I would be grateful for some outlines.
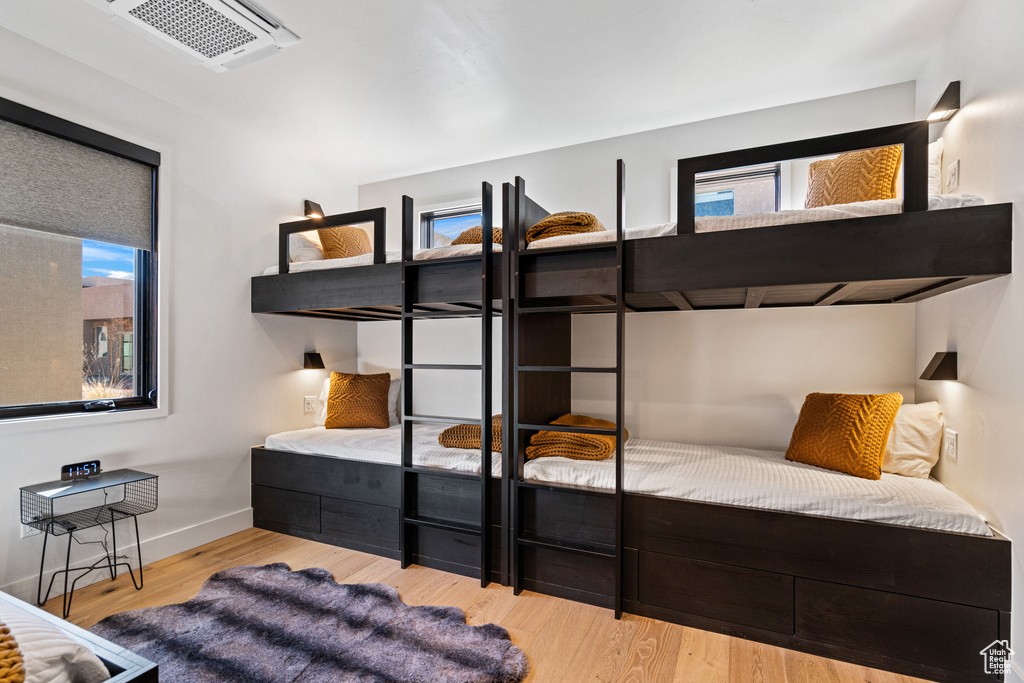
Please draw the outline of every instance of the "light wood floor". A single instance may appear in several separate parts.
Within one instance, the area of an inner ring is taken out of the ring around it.
[[[420,567],[401,570],[397,561],[255,529],[250,529],[154,563],[145,569],[145,588],[135,592],[127,575],[76,590],[69,621],[87,628],[108,615],[126,610],[185,601],[197,594],[204,580],[217,571],[238,565],[285,562],[293,569],[325,566],[340,583],[382,582],[395,587],[407,604],[456,605],[466,610],[470,624],[498,623],[509,631],[514,643],[525,651],[531,663],[530,682],[591,681],[651,681],[717,683],[918,683],[916,679],[632,615],[616,621],[609,610],[528,592],[514,597],[511,588],[494,585],[482,590],[477,580]],[[60,598],[48,602],[46,610],[60,615]]]

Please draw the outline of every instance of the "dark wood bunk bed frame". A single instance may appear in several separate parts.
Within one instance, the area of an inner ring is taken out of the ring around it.
[[[679,221],[676,235],[572,247],[524,250],[519,242],[526,229],[549,213],[526,195],[524,181],[504,185],[504,250],[494,258],[495,293],[501,288],[505,353],[504,445],[504,480],[493,485],[494,550],[493,578],[523,588],[839,659],[941,681],[1000,680],[982,673],[979,651],[994,640],[1009,638],[1011,544],[1004,536],[987,537],[624,493],[620,468],[615,492],[522,481],[523,448],[537,426],[570,411],[570,387],[571,367],[571,315],[583,313],[914,302],[1011,272],[1012,206],[1004,204],[925,212],[927,124],[922,122],[679,161]],[[696,234],[689,202],[695,172],[903,143],[905,213],[765,228]],[[257,526],[397,558],[399,469],[253,448],[253,503]],[[363,320],[399,319],[402,294],[399,263],[253,278],[253,311]],[[452,260],[447,269],[424,270],[419,299],[457,310],[479,290],[479,268]],[[618,226],[624,223],[624,166],[619,162]],[[425,556],[421,564],[459,571]],[[548,307],[508,316],[517,307]],[[615,367],[620,387],[623,373],[621,354]],[[508,350],[524,342],[519,360]],[[464,506],[479,498],[475,485]]]
[[[1010,638],[1011,545],[1000,533],[988,537],[667,498],[623,492],[620,467],[615,492],[522,481],[523,449],[536,424],[571,411],[569,383],[548,382],[541,394],[523,383],[529,373],[518,367],[515,385],[518,433],[511,527],[515,538],[548,540],[543,557],[519,543],[513,543],[512,585],[647,616],[938,681],[1000,680],[983,674],[980,651],[993,641]],[[606,311],[615,294],[619,259],[625,280],[624,304],[630,311],[913,302],[1011,272],[1012,206],[1004,204],[927,212],[926,175],[927,122],[922,122],[679,161],[678,235],[624,241],[551,249],[520,250],[515,256],[517,305],[561,304],[565,310],[516,318],[517,334],[532,341],[529,363],[571,370],[571,314]],[[694,232],[693,190],[695,173],[888,145],[905,145],[905,212],[900,214],[700,234]],[[514,227],[520,234],[549,213],[526,195],[523,179],[517,179]],[[624,164],[618,163],[618,225],[624,224]],[[533,336],[527,326],[543,326],[544,335]]]
[[[418,232],[412,198],[403,197],[402,262],[385,263],[386,212],[382,207],[280,225],[279,274],[252,278],[252,311],[362,321],[393,320],[402,322],[402,465],[381,464],[253,447],[252,452],[252,495],[254,526],[401,560],[403,566],[415,564],[480,578],[483,586],[493,580],[508,583],[503,524],[508,503],[502,480],[489,477],[487,486],[479,475],[412,466],[412,425],[419,423],[466,423],[471,419],[412,414],[413,373],[417,370],[480,370],[482,377],[481,415],[491,415],[491,324],[482,324],[482,356],[480,365],[423,365],[413,361],[413,323],[415,319],[490,318],[508,311],[505,262],[513,248],[503,245],[504,253],[492,252],[490,244],[483,245],[480,255],[413,261],[414,239]],[[373,222],[374,265],[288,274],[288,237],[291,233]],[[493,212],[491,185],[482,183],[482,234],[490,235]],[[490,430],[483,429],[482,460],[490,459]]]

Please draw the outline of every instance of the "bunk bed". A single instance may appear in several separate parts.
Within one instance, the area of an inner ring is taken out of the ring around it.
[[[997,680],[980,674],[980,648],[1010,635],[1010,542],[999,534],[912,526],[897,519],[856,519],[677,497],[626,485],[630,443],[603,476],[604,485],[569,483],[524,458],[525,447],[539,430],[584,431],[623,438],[624,326],[627,312],[903,303],[917,301],[1011,273],[1012,206],[1000,204],[929,211],[925,179],[927,124],[923,122],[680,160],[677,224],[639,233],[625,229],[625,167],[619,161],[615,239],[584,244],[525,244],[525,230],[550,214],[526,193],[523,179],[503,186],[503,251],[478,258],[410,259],[411,200],[403,200],[403,260],[388,264],[384,250],[384,213],[324,218],[324,226],[371,220],[375,225],[374,264],[288,273],[287,232],[311,229],[309,221],[282,225],[279,273],[252,278],[252,312],[366,321],[431,317],[478,316],[487,298],[503,320],[503,477],[492,477],[487,493],[475,473],[435,478],[411,465],[409,441],[403,430],[401,465],[362,461],[262,448],[252,450],[254,519],[257,526],[473,576],[489,561],[492,578],[505,584],[643,615],[940,681]],[[693,180],[698,172],[897,144],[903,146],[904,190],[901,212],[703,233],[693,215]],[[616,384],[615,428],[551,427],[550,421],[571,411],[571,376],[580,372],[613,374]],[[571,352],[573,314],[616,314],[616,363],[609,367],[574,367]],[[491,560],[468,531],[486,521],[489,514]],[[491,296],[481,293],[482,262],[490,262]],[[411,372],[410,337],[403,336],[403,377]],[[403,413],[413,419],[407,396]]]
[[[537,250],[524,248],[523,232],[550,213],[528,197],[522,178],[516,180],[513,226],[517,235],[513,265],[517,358],[513,382],[516,449],[511,455],[511,581],[516,592],[529,589],[677,623],[940,681],[999,680],[983,674],[979,652],[993,641],[1009,638],[1011,542],[976,518],[963,526],[922,528],[904,520],[869,521],[740,504],[652,495],[629,476],[631,443],[604,468],[602,487],[559,475],[552,463],[525,462],[524,447],[550,420],[571,411],[570,379],[573,372],[609,372],[617,376],[616,430],[596,430],[622,437],[623,311],[812,306],[914,302],[1011,272],[1011,205],[1001,204],[928,211],[925,177],[927,122],[680,160],[677,233],[635,240],[624,239],[625,166],[619,161],[615,240]],[[896,144],[904,145],[904,211],[885,215],[706,233],[696,232],[693,201],[695,173]],[[573,367],[571,315],[614,312],[617,316],[617,362],[605,368]],[[754,456],[723,448],[723,459]]]
[[[280,225],[278,273],[252,278],[252,311],[347,320],[396,320],[402,323],[401,421],[386,430],[302,430],[272,436],[265,445],[252,448],[252,498],[254,526],[401,560],[403,568],[413,563],[480,578],[483,586],[492,580],[507,582],[502,520],[506,517],[500,463],[491,464],[490,430],[484,430],[480,451],[461,449],[455,457],[438,457],[437,426],[466,422],[465,418],[413,414],[414,373],[418,370],[480,371],[481,375],[481,415],[491,416],[492,318],[507,312],[506,263],[489,242],[471,248],[447,247],[425,255],[413,249],[417,229],[413,199],[403,196],[401,259],[389,263],[385,257],[385,209],[379,208]],[[290,272],[289,238],[293,233],[372,222],[374,233],[372,263]],[[481,318],[481,363],[476,365],[417,364],[412,356],[415,319]],[[482,233],[490,235],[493,217],[492,186],[482,184]]]

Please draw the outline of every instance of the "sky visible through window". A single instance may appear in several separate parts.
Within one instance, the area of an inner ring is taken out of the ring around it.
[[[134,280],[134,249],[130,247],[108,244],[96,241],[82,240],[82,277],[93,276],[99,276],[129,280]]]
[[[458,216],[447,218],[435,219],[433,223],[433,227],[435,234],[440,234],[453,239],[457,237],[462,232],[467,229],[481,225],[481,213],[476,213],[463,216]]]

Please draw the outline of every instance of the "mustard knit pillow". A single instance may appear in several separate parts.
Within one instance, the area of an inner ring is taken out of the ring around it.
[[[482,244],[482,226],[477,226],[468,229],[459,234],[452,242],[451,245],[474,244]],[[492,242],[498,244],[502,244],[502,228],[492,228]]]
[[[831,394],[813,393],[807,396],[803,405],[785,459],[838,471],[868,479],[880,479],[882,462],[890,430],[902,401],[900,393],[878,395]]]
[[[367,233],[362,228],[351,226],[342,226],[342,227],[319,229],[318,232],[326,259],[346,258],[371,253],[373,250]]]
[[[388,394],[391,382],[390,375],[386,373],[366,375],[332,372],[331,376],[325,425],[326,429],[343,428],[376,428],[385,429],[389,427]]]
[[[837,158],[814,162],[809,166],[805,208],[809,208],[874,200],[891,199],[896,197],[896,183],[902,155],[902,145],[884,147],[840,154]]]

